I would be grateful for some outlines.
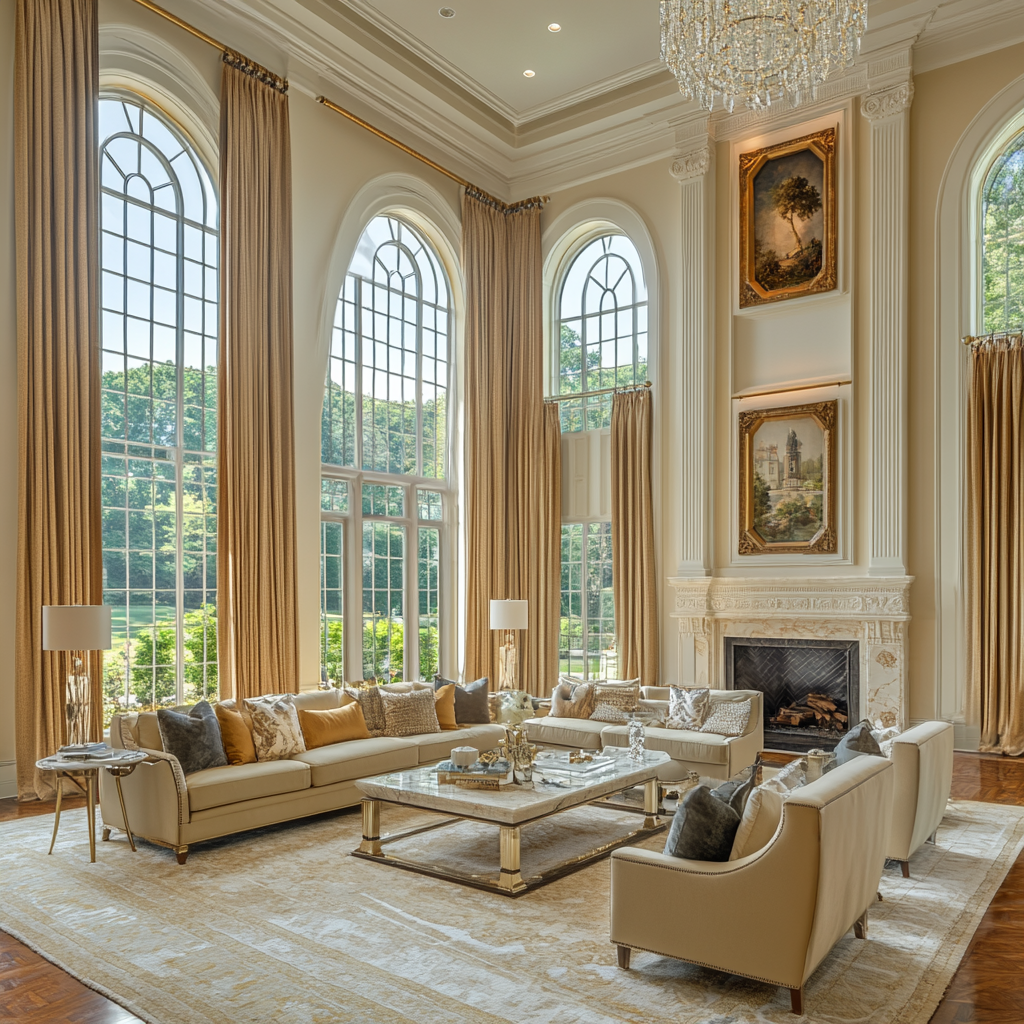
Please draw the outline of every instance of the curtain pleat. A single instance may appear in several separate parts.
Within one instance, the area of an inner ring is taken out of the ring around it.
[[[541,265],[540,212],[536,207],[504,213],[466,194],[463,201],[463,265],[467,283],[466,378],[467,600],[466,679],[497,676],[497,637],[489,628],[490,599],[526,599],[529,603],[529,628],[520,635],[520,688],[538,695],[548,693],[556,677],[560,565],[560,474],[557,409],[553,419],[543,404],[543,315]]]
[[[55,792],[46,777],[34,769],[35,762],[66,742],[61,655],[42,652],[41,619],[44,604],[102,604],[97,193],[98,25],[95,0],[19,0],[16,13],[15,66],[15,190],[19,423],[19,478],[18,565],[15,661],[17,778],[19,799],[48,798]],[[99,740],[102,728],[102,659],[99,652],[89,657],[93,707],[92,739]]]
[[[293,395],[291,163],[288,100],[282,92],[226,62],[223,69],[221,105],[221,325],[218,397],[218,646],[221,695],[240,697],[298,690]]]
[[[613,398],[611,429],[611,478],[613,585],[620,675],[624,679],[640,678],[641,685],[657,685],[659,673],[659,643],[652,477],[651,472],[652,444],[652,399],[649,390],[616,393]]]
[[[980,750],[1011,755],[1024,754],[1024,653],[1021,588],[1024,584],[1024,446],[1022,408],[1024,401],[1024,336],[1017,334],[974,340],[969,349],[966,470],[967,484],[967,644],[969,707],[980,724]]]

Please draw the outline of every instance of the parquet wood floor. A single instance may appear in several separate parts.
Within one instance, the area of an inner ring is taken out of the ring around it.
[[[1013,866],[981,922],[943,1000],[931,1020],[931,1024],[1024,1024],[1024,855]],[[9,936],[0,931],[0,1024],[129,1024],[139,1019],[61,971]],[[956,798],[1024,805],[1024,760],[969,754],[956,754],[952,795]],[[52,805],[35,803],[19,805],[14,800],[0,800],[0,823],[37,814],[52,813]]]

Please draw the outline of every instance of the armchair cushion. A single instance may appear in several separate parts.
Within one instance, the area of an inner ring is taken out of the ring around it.
[[[728,860],[741,817],[726,800],[717,798],[706,785],[700,785],[690,790],[675,813],[664,850],[667,855],[693,860],[722,862]]]

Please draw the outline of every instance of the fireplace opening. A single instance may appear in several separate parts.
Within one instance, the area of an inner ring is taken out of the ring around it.
[[[859,642],[855,641],[725,637],[725,672],[727,688],[757,690],[763,694],[765,749],[805,751],[816,748],[831,750],[850,726],[859,720]]]

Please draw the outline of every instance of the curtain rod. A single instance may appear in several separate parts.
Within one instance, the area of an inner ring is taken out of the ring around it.
[[[344,117],[423,163],[465,188],[472,197],[505,213],[536,207],[541,207],[551,199],[547,196],[537,196],[510,204],[503,201],[481,189],[423,154],[401,142],[357,115],[321,95],[316,97],[316,101]]]
[[[648,389],[652,388],[652,382],[646,382],[629,385],[604,388],[582,393],[574,393],[548,397],[544,399],[544,403],[556,404],[567,401],[597,396],[606,394]]]
[[[287,93],[288,81],[241,54],[194,26],[149,0],[133,0],[135,2],[218,50],[224,55],[225,61],[238,69],[283,93]]]
[[[995,332],[985,335],[963,337],[961,340],[965,346],[970,346],[975,343],[983,344],[1003,340],[1019,340],[1024,339],[1024,334],[1021,329],[1016,331]]]

